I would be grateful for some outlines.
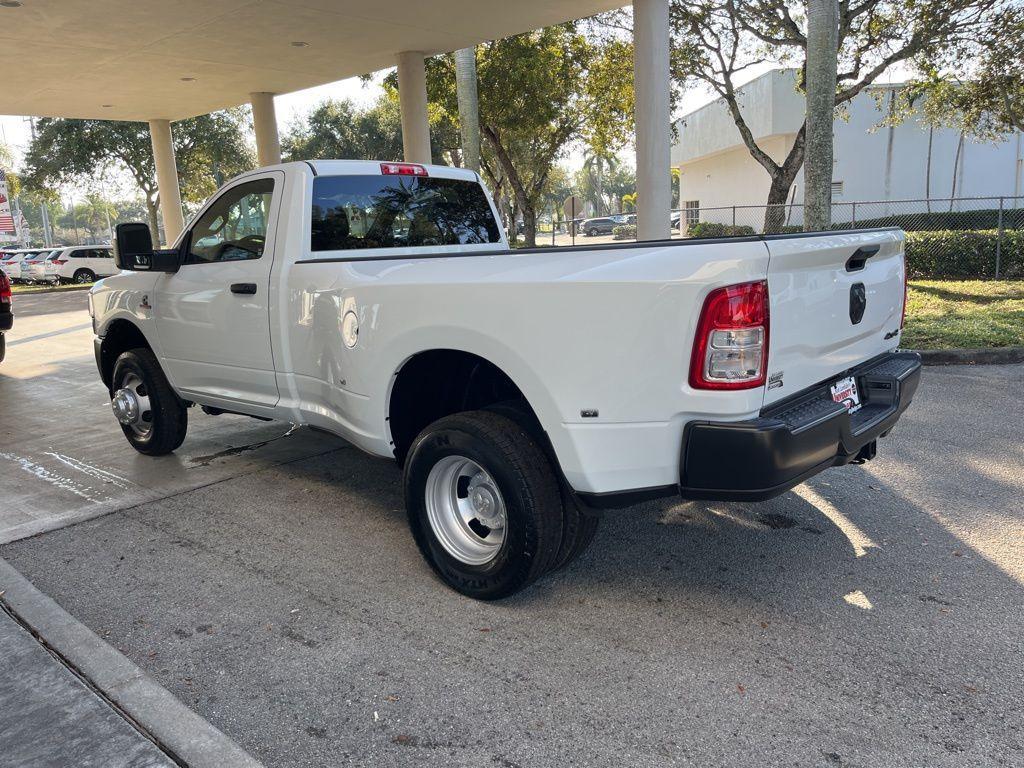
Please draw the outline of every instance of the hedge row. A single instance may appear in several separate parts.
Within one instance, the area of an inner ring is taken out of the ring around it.
[[[967,231],[946,230],[934,231],[907,232],[905,249],[909,275],[913,278],[963,278],[974,279],[995,277],[996,253],[999,236],[998,230]],[[1005,230],[1002,235],[999,277],[1003,279],[1024,279],[1024,231],[1014,230]]]
[[[978,209],[961,211],[941,211],[906,213],[874,218],[858,218],[855,223],[847,222],[834,224],[833,229],[888,227],[897,226],[908,232],[921,231],[980,230],[998,228],[999,214],[998,209]],[[1015,227],[1024,221],[1024,208],[1007,208],[1003,210],[1002,219],[1004,227]],[[848,212],[850,205],[836,205],[834,212]]]
[[[701,221],[690,225],[687,229],[688,237],[699,238],[723,237],[744,236],[757,234],[752,227],[745,225],[734,225],[712,222],[705,222]]]
[[[637,225],[621,225],[613,228],[612,232],[614,240],[636,240]]]

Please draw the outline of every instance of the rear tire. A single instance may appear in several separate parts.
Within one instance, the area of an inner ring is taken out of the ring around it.
[[[130,444],[138,451],[146,455],[157,456],[171,453],[182,444],[187,432],[187,408],[171,387],[151,350],[144,348],[136,348],[122,353],[115,362],[112,379],[112,400],[123,389],[128,389],[137,403],[144,404],[139,408],[138,418],[132,424],[120,423],[121,427]]]
[[[559,481],[563,514],[563,530],[561,543],[551,570],[558,571],[568,566],[580,556],[589,546],[593,540],[600,525],[601,515],[599,511],[585,508],[577,498],[573,490],[561,476]],[[487,407],[487,411],[501,415],[515,422],[528,432],[538,444],[548,446],[548,442],[540,423],[530,411],[515,401],[505,401]],[[547,452],[550,463],[554,466],[558,463],[551,448]]]
[[[431,567],[448,586],[472,598],[483,600],[503,599],[523,589],[550,570],[559,554],[563,524],[560,492],[556,475],[542,448],[519,423],[502,415],[481,410],[447,416],[428,426],[414,441],[404,467],[404,489],[410,527],[419,549]],[[482,490],[484,506],[476,505],[475,490]]]
[[[91,270],[83,268],[83,269],[76,270],[73,276],[73,281],[78,284],[84,284],[96,282],[96,275]]]

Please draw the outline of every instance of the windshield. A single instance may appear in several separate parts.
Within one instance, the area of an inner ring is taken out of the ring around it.
[[[476,181],[454,179],[374,175],[318,176],[313,185],[311,247],[313,251],[494,243],[500,242],[500,232],[483,189]]]

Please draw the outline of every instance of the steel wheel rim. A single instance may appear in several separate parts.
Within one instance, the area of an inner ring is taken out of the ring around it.
[[[506,539],[507,525],[507,509],[496,482],[481,465],[463,456],[454,455],[442,458],[430,469],[425,486],[425,504],[432,531],[447,553],[464,564],[478,566],[487,564],[496,557]]]
[[[147,437],[152,430],[152,408],[150,398],[144,381],[136,373],[128,372],[122,380],[121,386],[115,393],[110,404],[115,416],[122,425],[131,429],[134,434],[141,438]]]

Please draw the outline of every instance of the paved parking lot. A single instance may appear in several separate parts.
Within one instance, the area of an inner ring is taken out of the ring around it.
[[[1020,438],[1024,366],[927,369],[913,408],[867,466],[834,469],[783,497],[762,505],[656,503],[608,514],[592,549],[574,567],[499,605],[474,603],[441,587],[421,560],[406,529],[396,468],[326,436],[230,417],[198,418],[179,456],[158,461],[132,455],[113,421],[94,373],[79,296],[19,301],[20,313],[38,312],[32,332],[17,318],[22,337],[73,329],[11,348],[0,372],[5,461],[0,466],[6,510],[55,524],[54,514],[110,514],[0,547],[0,554],[78,618],[268,766],[593,766],[738,765],[961,766],[1024,765],[1024,502],[1024,445]],[[56,475],[107,495],[96,502],[52,479]],[[76,461],[125,481],[123,489],[73,467]]]

